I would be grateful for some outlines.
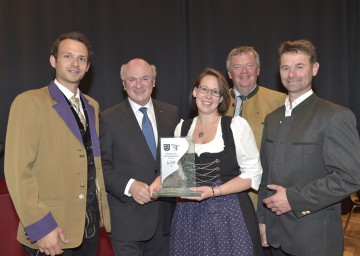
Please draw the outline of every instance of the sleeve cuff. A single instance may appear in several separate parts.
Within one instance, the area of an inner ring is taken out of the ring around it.
[[[32,242],[33,243],[42,238],[48,234],[52,231],[58,226],[56,222],[51,213],[48,213],[46,216],[37,222],[29,226],[25,227],[25,231],[31,243]]]
[[[131,178],[128,182],[125,188],[124,195],[129,196],[127,197],[131,197],[132,196],[130,192],[129,191],[130,188],[132,184],[135,180],[136,179]]]
[[[247,173],[243,173],[239,175],[242,179],[251,179],[251,188],[257,191],[258,191],[261,181],[261,177],[262,171],[261,173],[254,176]]]

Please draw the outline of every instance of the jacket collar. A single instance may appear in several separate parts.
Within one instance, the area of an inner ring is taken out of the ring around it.
[[[256,84],[255,88],[247,95],[244,95],[247,100],[254,96],[258,91],[259,90],[259,86]],[[232,88],[230,92],[230,96],[235,100],[236,96],[234,90],[234,88]]]

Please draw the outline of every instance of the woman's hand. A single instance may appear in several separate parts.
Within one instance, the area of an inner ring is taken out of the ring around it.
[[[199,192],[201,193],[200,197],[182,197],[180,198],[185,199],[197,201],[202,201],[209,198],[214,196],[213,193],[213,188],[209,186],[203,186],[199,187],[193,187],[192,186],[191,191],[195,192]]]

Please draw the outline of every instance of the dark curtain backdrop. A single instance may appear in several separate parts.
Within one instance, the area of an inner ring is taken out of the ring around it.
[[[188,103],[188,97],[193,80],[206,67],[213,67],[226,74],[225,59],[231,49],[240,45],[250,45],[255,47],[260,54],[261,64],[260,84],[272,89],[283,90],[279,79],[277,50],[280,43],[286,40],[293,39],[307,38],[316,45],[320,67],[319,73],[314,82],[314,89],[319,96],[350,108],[360,121],[360,24],[360,4],[358,0],[305,0],[301,1],[285,0],[151,0],[65,0],[59,1],[39,0],[35,1],[15,0],[0,0],[0,140],[5,141],[8,114],[11,103],[16,95],[24,91],[45,86],[54,78],[54,73],[49,63],[49,53],[51,45],[58,35],[62,33],[77,30],[86,34],[92,43],[94,53],[91,63],[91,68],[80,86],[81,90],[98,100],[103,110],[123,99],[124,95],[119,75],[120,65],[135,57],[144,58],[157,67],[158,75],[154,97],[178,106],[183,118],[191,117],[191,110]],[[3,156],[1,156],[0,175],[3,176]]]

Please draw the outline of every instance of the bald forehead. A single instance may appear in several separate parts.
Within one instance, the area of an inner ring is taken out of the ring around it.
[[[146,61],[142,59],[132,59],[134,60],[130,60],[127,64],[127,65],[132,66],[142,65],[146,66],[150,66],[150,64]]]
[[[152,74],[151,66],[150,65],[147,61],[140,59],[133,59],[127,63],[125,70],[126,75],[128,76],[134,74],[132,73],[137,74],[141,73],[143,75],[147,75],[151,76]]]

